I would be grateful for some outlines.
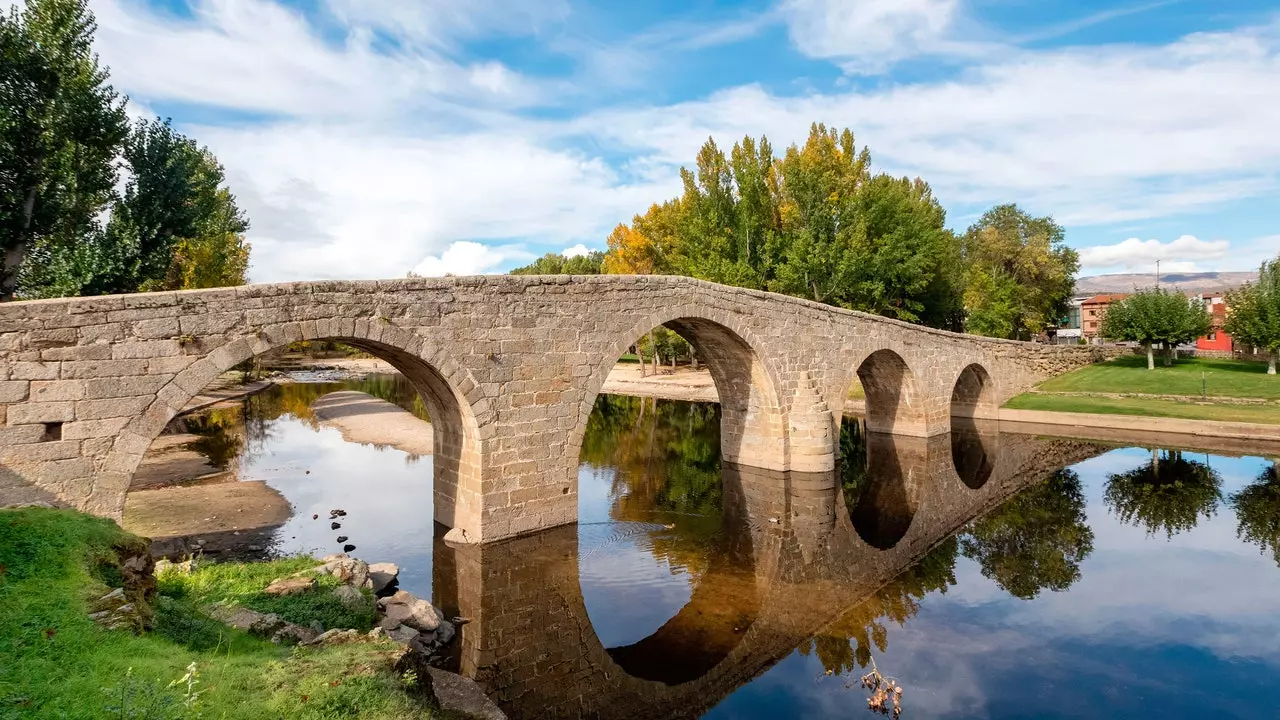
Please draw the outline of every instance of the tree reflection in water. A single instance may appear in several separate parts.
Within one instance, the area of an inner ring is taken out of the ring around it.
[[[1103,500],[1122,522],[1145,528],[1151,536],[1163,530],[1169,539],[1176,534],[1194,528],[1202,514],[1206,520],[1215,514],[1221,497],[1221,476],[1204,462],[1187,459],[1180,450],[1152,450],[1152,457],[1149,462],[1126,472],[1109,475]]]
[[[1042,590],[1065,591],[1080,578],[1080,564],[1093,550],[1094,533],[1086,522],[1085,500],[1079,475],[1070,470],[1060,470],[1044,482],[1024,490],[988,515],[971,523],[960,535],[960,548],[963,555],[978,562],[982,573],[1015,597],[1029,600],[1038,596]]]
[[[816,655],[828,673],[839,674],[866,667],[871,661],[873,648],[881,653],[887,650],[887,620],[902,626],[920,610],[919,601],[932,592],[945,593],[948,587],[956,583],[955,567],[959,544],[954,536],[942,542],[919,561],[880,589],[868,599],[853,608],[819,635],[808,640],[798,648],[803,655]]]
[[[1280,466],[1280,461],[1275,461],[1271,466],[1265,469],[1253,483],[1229,497],[1229,503],[1235,511],[1238,522],[1237,537],[1258,545],[1263,554],[1269,552],[1280,567]]]

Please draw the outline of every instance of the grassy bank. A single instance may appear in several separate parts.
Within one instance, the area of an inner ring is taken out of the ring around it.
[[[1280,400],[1280,376],[1267,376],[1265,363],[1218,359],[1183,359],[1168,368],[1158,364],[1155,370],[1147,370],[1145,357],[1125,356],[1108,361],[1088,366],[1046,381],[1037,388],[1043,392],[1135,393],[1166,395],[1201,396],[1202,372],[1206,397],[1258,398]]]
[[[140,541],[107,521],[64,510],[29,509],[0,512],[0,718],[196,718],[426,718],[434,716],[408,693],[406,681],[390,669],[398,648],[387,641],[289,650],[219,624],[196,609],[205,602],[227,600],[279,613],[301,624],[314,619],[367,624],[370,618],[352,617],[326,601],[265,598],[259,591],[271,579],[316,562],[307,558],[262,565],[214,565],[188,575],[162,575],[153,631],[141,634],[101,628],[87,617],[93,602],[119,583],[119,561],[138,550]]]
[[[1280,406],[1229,404],[1225,403],[1209,404],[1145,398],[1122,398],[1036,393],[1028,393],[1014,398],[1005,404],[1006,408],[1065,412],[1107,414],[1269,424],[1280,424]]]
[[[1024,394],[1010,400],[1004,407],[1015,409],[1141,416],[1269,424],[1280,424],[1280,377],[1266,375],[1266,364],[1222,359],[1184,359],[1170,367],[1158,366],[1153,370],[1147,370],[1145,357],[1127,356],[1082,368],[1049,380],[1037,386],[1037,392]],[[1260,404],[1230,403],[1227,399],[1248,398],[1268,401]],[[1183,396],[1181,397],[1131,397],[1135,395]],[[1203,389],[1204,401],[1193,401],[1186,398],[1200,398]]]

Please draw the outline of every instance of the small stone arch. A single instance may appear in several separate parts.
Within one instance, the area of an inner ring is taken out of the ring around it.
[[[432,421],[434,441],[434,512],[436,521],[467,533],[475,543],[481,539],[482,488],[482,460],[480,427],[490,420],[488,403],[481,402],[481,393],[468,372],[428,341],[416,334],[372,321],[360,320],[342,327],[318,328],[315,321],[289,322],[261,328],[212,350],[183,370],[157,392],[156,400],[140,415],[131,420],[115,440],[95,480],[88,504],[97,513],[120,518],[134,471],[156,437],[181,409],[214,378],[251,358],[301,340],[332,340],[358,348],[388,362],[409,380],[422,397]]]
[[[927,436],[927,417],[915,374],[901,355],[890,349],[880,349],[871,353],[857,366],[856,375],[865,392],[866,424],[868,433],[891,433],[915,436]]]
[[[999,394],[993,379],[987,370],[981,364],[971,363],[963,368],[953,384],[950,405],[950,413],[953,418],[959,417],[993,419],[998,417],[998,398]]]
[[[609,373],[626,350],[655,327],[665,326],[683,337],[698,350],[698,356],[712,374],[721,406],[721,457],[724,462],[778,470],[788,469],[787,427],[778,390],[780,383],[759,342],[747,328],[734,317],[711,310],[683,307],[643,318],[622,333],[605,349],[588,381],[579,410],[578,420],[566,447],[568,459],[576,461],[596,399]]]

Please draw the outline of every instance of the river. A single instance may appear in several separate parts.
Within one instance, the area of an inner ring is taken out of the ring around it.
[[[292,516],[268,530],[270,553],[332,553],[349,543],[360,558],[399,563],[402,586],[470,619],[451,661],[481,682],[512,717],[863,717],[871,714],[860,678],[874,668],[902,686],[903,718],[1117,717],[1273,717],[1280,700],[1280,483],[1272,460],[1009,435],[974,426],[931,441],[864,435],[853,419],[842,430],[842,469],[835,475],[787,477],[721,464],[717,405],[604,395],[596,405],[580,457],[578,525],[483,548],[450,548],[432,522],[431,457],[344,441],[339,431],[316,420],[310,404],[337,389],[367,392],[427,418],[421,403],[399,376],[372,376],[358,381],[285,384],[186,421],[186,430],[203,438],[194,448],[238,479],[264,480],[293,506]],[[330,509],[345,509],[340,529],[331,529]]]

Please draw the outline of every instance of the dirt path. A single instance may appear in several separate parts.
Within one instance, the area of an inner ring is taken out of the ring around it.
[[[392,446],[412,455],[427,456],[433,453],[433,432],[431,424],[393,404],[361,392],[339,391],[324,396],[315,401],[312,406],[318,419],[324,424],[339,429],[344,441],[379,446]]]

